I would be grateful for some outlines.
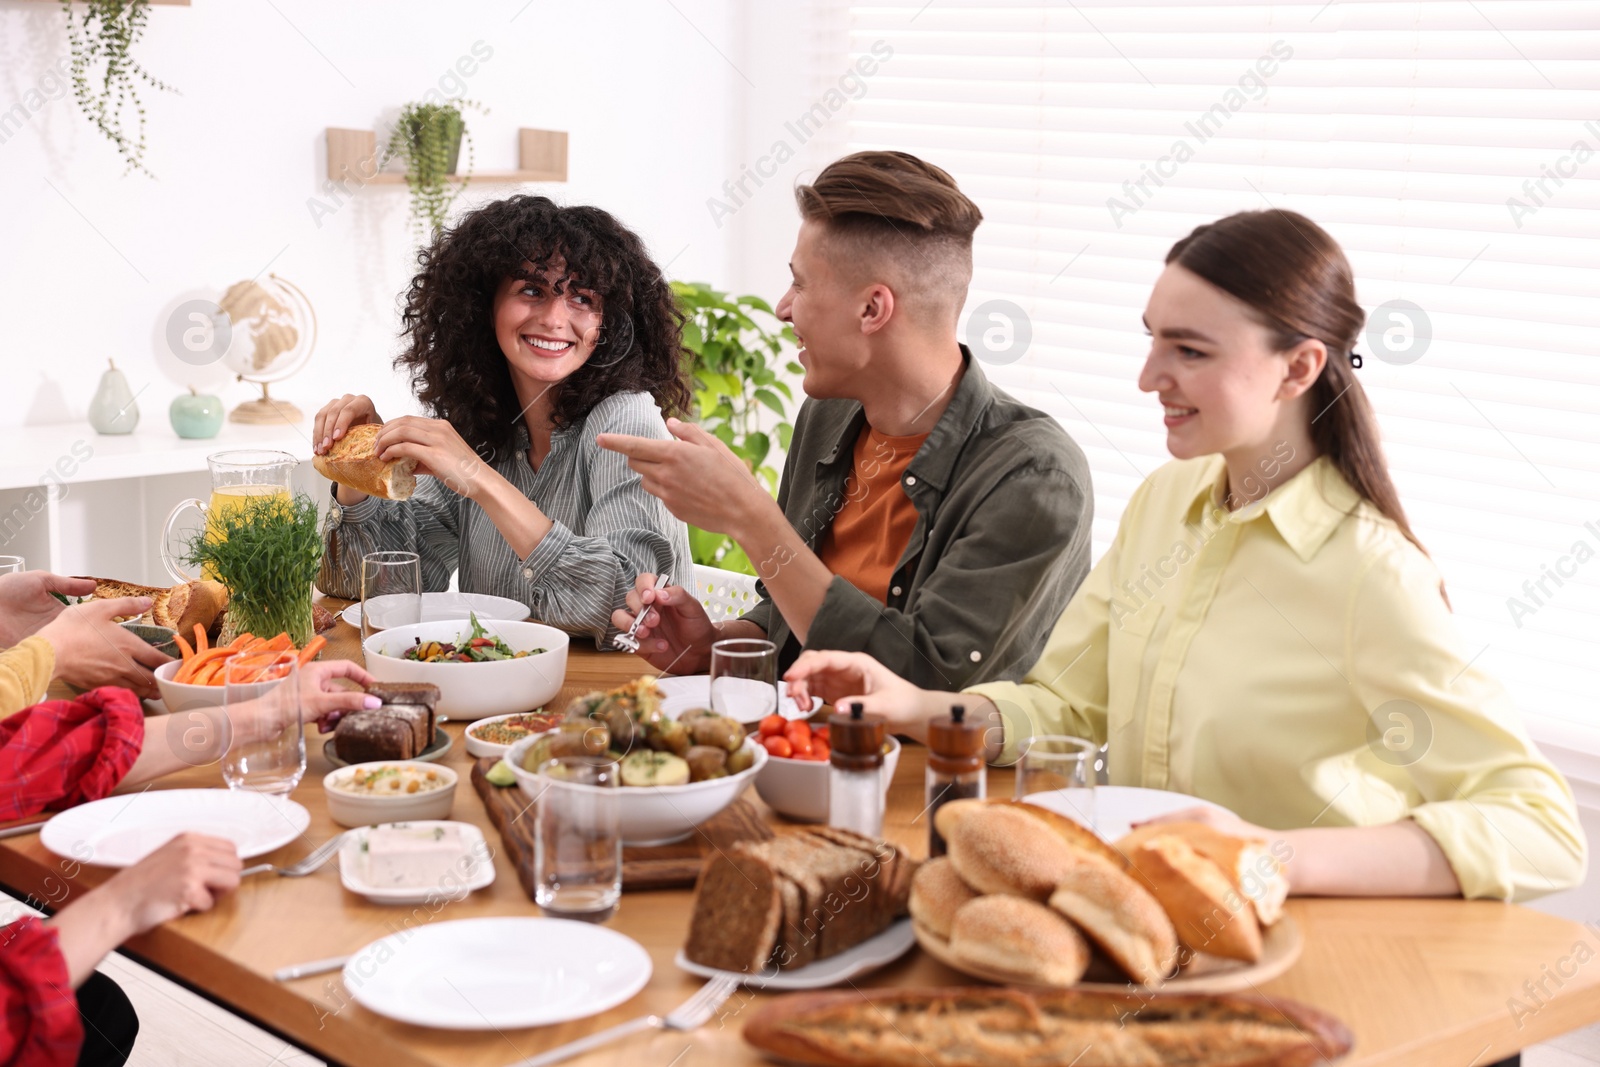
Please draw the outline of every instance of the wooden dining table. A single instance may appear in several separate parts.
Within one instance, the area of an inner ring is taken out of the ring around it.
[[[639,942],[652,958],[653,972],[643,991],[613,1010],[569,1023],[518,1030],[447,1031],[409,1025],[375,1014],[354,1001],[337,972],[286,982],[274,981],[272,972],[292,964],[356,952],[380,938],[422,926],[487,916],[536,916],[468,779],[470,767],[459,722],[445,726],[454,743],[442,762],[461,774],[451,818],[479,826],[495,849],[495,882],[460,901],[415,907],[380,906],[342,888],[336,863],[307,878],[254,875],[208,912],[185,916],[128,941],[123,952],[330,1062],[355,1067],[428,1067],[447,1064],[501,1067],[641,1014],[667,1015],[704,983],[673,963],[688,928],[693,896],[691,889],[626,892],[608,927]],[[1298,898],[1287,909],[1304,934],[1304,952],[1287,972],[1254,988],[1261,995],[1292,998],[1342,1019],[1356,1039],[1349,1066],[1480,1067],[1600,1018],[1600,923],[1587,927],[1523,907],[1491,901]],[[746,1064],[761,1059],[741,1038],[742,1021],[771,995],[740,991],[709,1024],[693,1032],[640,1034],[571,1061],[575,1064]],[[75,864],[46,850],[36,832],[0,841],[0,882],[16,893],[60,906],[106,879],[111,872]],[[907,743],[889,794],[884,835],[918,857],[926,854],[927,826],[922,817],[926,749]],[[260,859],[285,866],[343,830],[328,815],[321,779],[331,768],[314,727],[307,726],[308,772],[291,797],[310,811],[310,826],[298,840]],[[615,686],[651,671],[643,660],[618,652],[599,652],[574,641],[557,707],[578,693]],[[850,983],[857,988],[976,984],[915,948],[899,961]],[[223,787],[214,764],[185,770],[155,783],[154,788]],[[330,633],[325,657],[362,658],[358,632],[341,620]],[[1010,795],[1012,774],[997,767],[988,776],[989,795]],[[750,791],[747,797],[775,827],[784,823]]]

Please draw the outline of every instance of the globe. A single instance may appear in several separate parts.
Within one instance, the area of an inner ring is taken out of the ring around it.
[[[222,361],[240,379],[261,385],[262,397],[237,406],[230,415],[231,421],[254,424],[304,421],[304,415],[295,405],[269,395],[268,383],[279,381],[298,371],[309,359],[316,340],[316,316],[302,290],[272,273],[263,280],[244,280],[231,285],[218,305],[222,315],[226,316],[230,339]]]

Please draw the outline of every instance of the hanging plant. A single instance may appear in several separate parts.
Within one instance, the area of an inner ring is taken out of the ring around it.
[[[460,100],[443,104],[413,103],[404,106],[390,136],[387,151],[389,156],[401,159],[406,166],[406,179],[410,194],[410,216],[413,232],[422,240],[442,229],[451,204],[469,182],[472,165],[472,142],[460,110],[464,106],[488,112],[474,101]],[[456,172],[463,136],[468,148],[468,164],[460,184],[453,187],[450,179]]]
[[[141,81],[159,91],[177,92],[172,87],[154,78],[131,56],[131,49],[143,33],[150,0],[87,0],[80,18],[74,19],[71,0],[61,0],[66,14],[74,95],[81,110],[127,161],[125,174],[136,169],[154,177],[143,161],[145,150],[145,113],[136,84]],[[136,132],[128,132],[123,118],[130,107],[136,116]]]

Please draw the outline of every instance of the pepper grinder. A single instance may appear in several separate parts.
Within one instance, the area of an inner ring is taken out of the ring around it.
[[[864,705],[859,702],[852,704],[847,715],[835,713],[829,718],[830,762],[829,825],[850,830],[875,839],[881,838],[884,818],[884,794],[882,774],[885,722],[881,717],[864,715]]]
[[[986,795],[986,774],[982,754],[984,746],[984,730],[981,724],[966,721],[964,705],[953,705],[949,715],[930,718],[928,725],[929,752],[925,774],[926,790],[926,811],[929,822],[929,858],[946,854],[946,844],[935,825],[938,809],[948,801],[960,799],[984,799]]]

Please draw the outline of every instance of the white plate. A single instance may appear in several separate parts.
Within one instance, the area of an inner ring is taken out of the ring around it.
[[[366,880],[367,856],[363,848],[366,838],[372,827],[360,827],[349,832],[339,854],[341,882],[346,889],[381,904],[417,904],[461,900],[472,892],[492,884],[495,876],[492,853],[480,829],[471,824],[438,820],[388,824],[425,829],[442,826],[457,826],[465,849],[455,868],[437,885],[419,888],[382,887],[373,885]]]
[[[840,954],[822,959],[797,969],[782,971],[772,968],[755,975],[720,971],[688,960],[681,948],[674,961],[679,968],[696,975],[711,978],[727,974],[754,988],[775,991],[793,991],[819,989],[838,984],[887,965],[906,953],[916,942],[911,919],[907,918],[896,922],[886,930]]]
[[[684,712],[694,708],[710,708],[710,675],[705,675],[659,678],[656,683],[665,695],[661,710],[674,719]],[[784,692],[777,711],[786,719],[805,719],[811,712],[803,710]],[[744,679],[725,679],[730,683],[741,683],[756,686],[764,692],[760,696],[765,696],[766,686]],[[765,714],[759,714],[749,720],[741,716],[733,716],[744,723],[759,721]]]
[[[266,854],[294,841],[308,828],[310,817],[306,809],[294,801],[258,793],[223,789],[174,789],[147,791],[125,796],[114,796],[72,808],[53,817],[41,831],[41,843],[57,855],[100,866],[125,867],[134,864],[181,832],[196,832],[233,840],[242,860]]]
[[[1186,808],[1201,806],[1227,813],[1226,809],[1214,803],[1186,794],[1149,788],[1102,785],[1094,789],[1094,818],[1092,826],[1074,801],[1081,790],[1063,790],[1042,792],[1028,795],[1025,800],[1065,815],[1095,830],[1102,839],[1113,843],[1131,831],[1133,824]]]
[[[529,607],[512,599],[484,594],[453,592],[421,593],[422,607],[420,622],[444,621],[467,618],[474,611],[480,620],[523,621],[529,617]],[[361,624],[360,601],[349,605],[339,616],[352,626],[359,628]]]
[[[468,725],[463,732],[466,750],[470,756],[477,757],[503,756],[510,748],[512,744],[501,744],[479,739],[473,731],[486,725],[510,718],[537,713],[535,712],[518,712],[478,720]],[[546,713],[553,714],[558,723],[561,717],[561,712],[550,713],[546,709]]]
[[[650,956],[639,943],[601,925],[550,918],[492,917],[429,923],[374,942],[351,957],[342,974],[344,984],[356,1001],[373,1012],[410,1024],[456,1030],[498,1030],[547,1025],[590,1017],[627,1001],[646,985],[653,971]]]

